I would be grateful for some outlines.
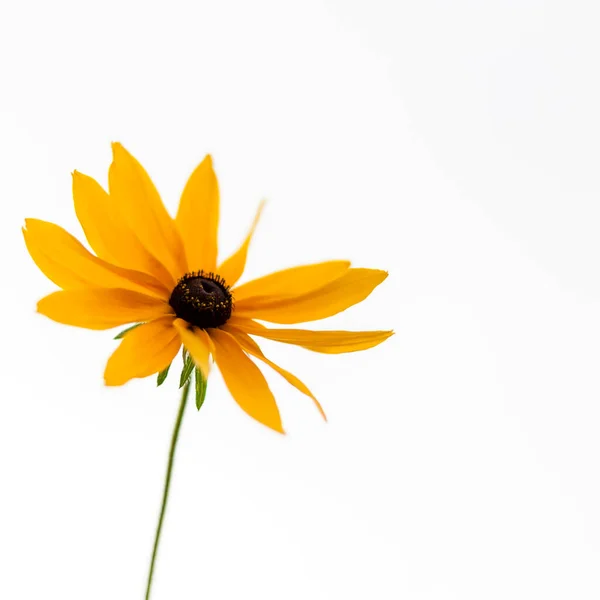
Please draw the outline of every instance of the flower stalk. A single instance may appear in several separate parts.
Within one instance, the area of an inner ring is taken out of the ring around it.
[[[189,393],[190,385],[188,381],[183,388],[181,400],[172,436],[170,449],[167,469],[164,486],[161,509],[157,527],[149,571],[145,599],[149,600],[150,596],[154,570],[162,527],[167,504],[176,448],[180,429]]]

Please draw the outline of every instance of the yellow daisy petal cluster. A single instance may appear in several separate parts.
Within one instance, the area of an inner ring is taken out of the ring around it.
[[[92,178],[75,171],[72,177],[75,211],[93,253],[60,226],[37,219],[27,219],[23,232],[28,251],[40,270],[61,289],[38,301],[38,312],[58,322],[84,328],[102,330],[134,323],[144,323],[128,332],[108,361],[104,375],[106,384],[113,386],[161,372],[168,367],[183,345],[206,378],[212,357],[233,397],[245,412],[263,424],[283,434],[279,410],[267,382],[252,357],[274,369],[292,385],[312,399],[324,417],[323,410],[313,394],[298,378],[266,358],[253,336],[301,346],[313,351],[334,354],[368,349],[388,339],[392,331],[312,331],[303,329],[269,328],[256,321],[287,325],[327,318],[363,301],[388,275],[385,271],[351,267],[349,261],[330,261],[285,269],[237,286],[245,267],[248,250],[262,207],[261,203],[250,231],[238,250],[224,261],[218,262],[219,188],[210,155],[205,158],[190,177],[184,189],[175,220],[168,213],[150,177],[138,161],[120,143],[114,143],[108,193]]]

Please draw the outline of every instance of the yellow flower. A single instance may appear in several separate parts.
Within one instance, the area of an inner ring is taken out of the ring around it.
[[[256,320],[286,325],[322,319],[338,313],[365,299],[387,276],[385,271],[351,267],[347,260],[330,261],[286,269],[237,286],[244,270],[249,245],[261,211],[261,204],[252,227],[239,249],[223,262],[218,263],[219,190],[210,155],[191,174],[183,192],[175,220],[169,216],[147,172],[122,145],[114,143],[108,194],[94,179],[75,171],[72,178],[75,210],[93,254],[59,225],[29,218],[23,231],[28,251],[41,271],[61,289],[38,301],[38,311],[57,322],[90,329],[102,330],[133,323],[144,323],[128,332],[108,361],[104,376],[107,386],[121,385],[134,378],[145,377],[167,369],[183,344],[204,376],[208,377],[210,357],[214,359],[232,396],[247,414],[271,428],[283,433],[279,410],[264,377],[250,356],[272,367],[292,385],[312,399],[324,417],[323,410],[311,392],[299,379],[267,358],[251,335],[331,354],[368,349],[387,339],[392,331],[314,331],[287,328],[273,329],[260,324]]]

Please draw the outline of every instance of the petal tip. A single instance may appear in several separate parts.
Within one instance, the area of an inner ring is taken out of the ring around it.
[[[110,376],[108,376],[105,372],[104,377],[104,385],[107,387],[117,387],[123,385],[124,382],[116,380]]]
[[[115,387],[123,385],[126,382],[117,376],[117,370],[111,364],[110,358],[106,366],[103,375],[104,385],[108,387]]]
[[[116,142],[111,142],[111,148],[113,156],[113,160],[117,160],[118,156],[123,154],[127,152],[121,143],[114,141]]]
[[[46,297],[40,299],[36,304],[36,312],[45,316],[47,316],[44,308],[47,300],[50,296],[44,296]]]

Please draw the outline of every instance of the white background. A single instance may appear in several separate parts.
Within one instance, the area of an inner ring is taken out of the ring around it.
[[[269,201],[250,253],[247,276],[328,258],[351,258],[355,265],[387,269],[391,276],[365,303],[314,327],[397,330],[393,339],[368,352],[329,357],[266,342],[267,354],[305,380],[325,406],[330,422],[324,425],[311,403],[274,374],[267,374],[279,401],[288,435],[282,438],[249,419],[232,401],[218,375],[211,378],[206,403],[199,415],[191,404],[184,421],[152,599],[260,600],[415,599],[596,599],[600,597],[600,333],[599,218],[600,102],[598,21],[593,2],[480,1],[127,2],[4,2],[0,11],[0,238],[2,261],[2,395],[0,406],[0,598],[8,599],[142,599],[178,392],[174,376],[158,391],[152,378],[105,390],[101,377],[115,334],[65,328],[34,313],[37,300],[54,289],[28,257],[19,230],[26,216],[55,221],[80,237],[70,195],[72,169],[106,180],[111,141],[119,140],[147,166],[172,212],[188,174],[207,152],[212,152],[222,189],[222,247],[226,254],[238,245],[262,196]]]

